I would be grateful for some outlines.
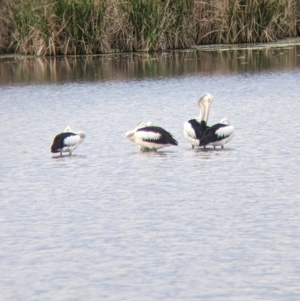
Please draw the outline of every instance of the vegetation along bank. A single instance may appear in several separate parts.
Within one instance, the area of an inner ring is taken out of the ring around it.
[[[295,37],[300,35],[300,0],[0,0],[0,54],[10,53],[41,56],[48,55],[67,55],[96,54],[116,52],[142,52],[165,51],[171,49],[191,48],[196,45],[209,44],[221,44],[250,43],[269,42],[288,37]]]

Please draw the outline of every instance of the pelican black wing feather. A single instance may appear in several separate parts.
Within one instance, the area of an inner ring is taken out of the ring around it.
[[[75,133],[69,132],[64,132],[59,134],[54,138],[53,143],[51,147],[51,152],[54,153],[60,152],[62,148],[66,146],[64,143],[64,140],[68,137],[76,135]]]
[[[207,128],[203,135],[203,136],[200,142],[200,146],[204,146],[210,143],[216,142],[224,139],[226,137],[222,136],[219,136],[215,133],[221,128],[226,127],[229,125],[218,123],[208,128]]]
[[[196,119],[192,119],[188,121],[191,125],[195,132],[196,138],[199,140],[201,140],[202,137],[205,132],[209,127],[207,125],[205,121],[198,122]]]
[[[162,128],[157,126],[148,126],[138,130],[138,131],[149,132],[156,134],[159,134],[159,138],[157,139],[153,139],[146,137],[142,139],[145,141],[154,142],[158,144],[165,144],[178,145],[178,143],[177,141],[169,132]]]

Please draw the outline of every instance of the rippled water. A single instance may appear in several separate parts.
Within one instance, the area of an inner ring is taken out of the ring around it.
[[[31,70],[37,61],[30,59],[27,70],[20,62],[2,61],[0,95],[1,127],[1,174],[0,247],[1,269],[0,288],[2,300],[293,300],[300,300],[300,180],[299,132],[300,62],[300,48],[294,48],[292,53],[280,49],[267,65],[259,64],[262,55],[252,53],[253,60],[234,54],[205,53],[205,63],[201,53],[184,59],[177,52],[177,64],[172,60],[166,65],[159,59],[151,59],[150,68],[141,69],[146,60],[127,61],[128,69],[113,67],[124,66],[126,59],[111,59],[108,77],[98,78],[96,73],[101,71],[98,57],[92,60],[99,70],[82,72],[84,61],[54,79],[50,60],[45,60],[44,80]],[[209,120],[211,124],[226,116],[236,128],[236,136],[223,150],[192,149],[183,138],[182,130],[183,122],[198,115],[197,101],[202,92],[210,92],[214,97]],[[179,146],[166,148],[154,153],[141,153],[136,145],[125,138],[125,132],[134,128],[138,122],[149,120],[171,131],[179,142]],[[56,159],[49,153],[53,137],[68,125],[86,132],[86,139],[72,155]],[[22,82],[21,70],[29,72]],[[162,69],[154,73],[155,65]]]

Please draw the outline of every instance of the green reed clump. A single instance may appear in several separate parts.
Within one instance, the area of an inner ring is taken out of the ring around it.
[[[192,19],[192,11],[194,4],[194,0],[128,0],[120,3],[120,12],[123,13],[123,21],[127,24],[129,31],[128,35],[132,38],[130,50],[141,51],[152,51],[163,50],[173,48],[183,48],[192,43],[186,34],[186,30],[188,27],[188,20]]]
[[[229,43],[261,42],[272,41],[286,37],[295,36],[300,34],[300,0],[0,0],[0,52],[7,52],[31,55],[86,54],[108,53],[114,51],[139,51],[148,52],[191,47],[200,44]]]
[[[93,0],[79,0],[75,1],[71,0],[58,0],[53,7],[53,11],[56,20],[55,24],[55,28],[52,32],[54,35],[54,41],[55,45],[54,49],[60,53],[67,54],[88,54],[105,52],[110,49],[106,42],[105,35],[105,14],[107,9],[107,5],[106,1],[98,1],[97,3]]]
[[[2,31],[5,40],[3,43],[8,51],[12,51],[16,53],[36,55],[59,54],[81,54],[100,53],[111,49],[106,45],[105,32],[105,24],[106,1],[82,0],[28,0],[10,1],[8,0],[4,6],[4,10],[0,15],[2,27],[6,28],[6,32]]]

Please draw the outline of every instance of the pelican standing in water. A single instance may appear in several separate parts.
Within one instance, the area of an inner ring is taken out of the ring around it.
[[[152,125],[151,121],[143,122],[139,123],[135,129],[125,133],[126,138],[139,145],[142,151],[148,150],[152,150],[156,151],[158,149],[173,145],[177,147],[178,143],[170,133],[164,129],[160,127]]]
[[[65,130],[61,133],[56,136],[55,137],[52,144],[51,148],[51,152],[54,153],[60,153],[60,156],[62,156],[62,153],[65,152],[69,153],[70,156],[74,150],[84,141],[85,137],[85,133],[81,131],[77,132],[72,131],[71,127],[67,126]]]
[[[199,116],[184,123],[184,129],[183,131],[185,139],[191,144],[193,149],[196,146],[200,146],[200,142],[201,138],[208,127],[207,125],[207,121],[209,116],[210,108],[213,98],[211,94],[209,93],[205,93],[199,98],[198,102],[198,106],[200,110],[200,112]]]
[[[211,104],[213,98],[211,94],[205,93],[199,98],[198,105],[200,109],[200,113],[199,117],[190,120],[184,123],[184,136],[188,142],[193,146],[201,146],[205,147],[211,145],[215,147],[220,146],[224,149],[224,145],[228,143],[234,136],[234,128],[227,119],[228,118],[223,118],[220,122],[212,126],[207,125]]]
[[[211,145],[215,148],[217,146],[221,146],[221,148],[224,148],[224,145],[228,143],[234,136],[235,132],[234,131],[234,127],[232,126],[227,118],[223,118],[220,122],[212,126],[207,128],[202,137],[200,142],[200,146],[204,146],[205,147]]]

